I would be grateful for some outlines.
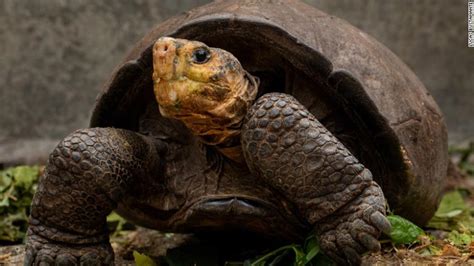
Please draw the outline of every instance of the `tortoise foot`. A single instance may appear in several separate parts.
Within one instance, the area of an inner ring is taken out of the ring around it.
[[[95,265],[113,265],[114,259],[114,254],[110,244],[107,241],[98,243],[88,244],[77,244],[63,243],[50,240],[31,231],[28,231],[28,241],[26,245],[25,260],[23,265]]]
[[[380,250],[380,244],[377,239],[382,231],[387,234],[392,230],[390,224],[385,215],[385,200],[380,187],[374,181],[369,187],[368,187],[354,200],[320,223],[318,230],[320,233],[320,242],[322,250],[339,264],[345,264],[356,265],[360,264],[360,254],[366,251],[376,252]]]

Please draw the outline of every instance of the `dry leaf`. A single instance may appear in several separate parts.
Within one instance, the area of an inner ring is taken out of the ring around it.
[[[443,246],[442,255],[443,256],[457,256],[457,257],[461,256],[459,249],[452,245],[448,244],[447,244]]]

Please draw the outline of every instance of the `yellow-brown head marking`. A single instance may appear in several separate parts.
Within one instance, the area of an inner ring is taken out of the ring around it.
[[[257,82],[242,67],[237,59],[229,52],[216,48],[211,48],[200,42],[163,37],[155,42],[153,49],[153,70],[154,92],[162,115],[180,120],[206,143],[212,145],[221,144],[240,133],[240,126],[249,106],[255,99],[257,91]]]

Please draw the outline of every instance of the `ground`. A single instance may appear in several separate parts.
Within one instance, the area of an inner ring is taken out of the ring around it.
[[[395,215],[389,217],[394,229],[391,235],[382,237],[382,251],[374,254],[365,254],[362,265],[457,265],[474,264],[474,142],[459,148],[451,148],[451,162],[445,194],[438,210],[428,225],[422,229]],[[315,238],[308,238],[306,242],[260,249],[258,247],[265,246],[265,240],[244,242],[239,236],[201,236],[164,233],[138,227],[128,224],[116,214],[108,216],[112,246],[116,252],[116,265],[223,265],[265,265],[279,260],[282,265],[329,265],[329,261],[320,252]],[[0,171],[0,265],[22,265],[24,249],[22,245],[30,201],[36,187],[36,180],[43,167],[21,166]]]

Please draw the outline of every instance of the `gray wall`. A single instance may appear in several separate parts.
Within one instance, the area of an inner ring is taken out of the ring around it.
[[[312,0],[311,3],[330,14],[343,18],[371,35],[391,49],[412,69],[431,92],[444,113],[449,130],[450,143],[459,143],[469,139],[474,141],[474,48],[467,48],[467,0],[388,0],[384,1],[376,0]]]
[[[92,0],[0,0],[0,163],[41,161],[60,139],[75,129],[87,126],[91,108],[101,85],[134,43],[154,25],[172,15],[209,1],[141,0],[104,1]],[[472,68],[474,64],[474,48],[467,48],[467,33],[466,0],[459,0],[309,0],[308,2],[331,14],[345,19],[370,34],[393,50],[410,66],[431,91],[443,110],[448,124],[451,142],[461,142],[474,137],[474,94]]]

